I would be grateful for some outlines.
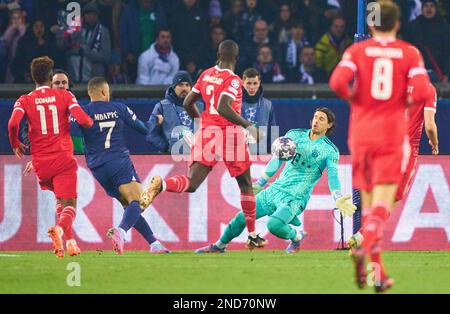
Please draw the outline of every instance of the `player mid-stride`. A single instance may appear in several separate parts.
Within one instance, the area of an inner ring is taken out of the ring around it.
[[[104,78],[97,77],[90,80],[88,86],[88,91],[91,102],[83,108],[94,121],[93,126],[87,130],[82,130],[85,143],[85,152],[87,165],[96,179],[101,185],[109,196],[115,198],[121,203],[125,210],[122,220],[117,228],[112,228],[107,232],[112,241],[114,249],[117,254],[123,254],[126,234],[133,226],[143,236],[150,245],[150,252],[155,253],[166,253],[170,252],[154,237],[152,230],[141,213],[141,209],[139,205],[139,200],[142,190],[139,177],[130,158],[129,151],[126,146],[123,134],[125,124],[144,135],[148,133],[146,126],[128,107],[123,104],[110,101],[110,87]]]
[[[362,192],[362,246],[351,250],[351,255],[355,264],[357,285],[362,289],[366,284],[366,256],[370,256],[372,262],[369,266],[374,267],[375,279],[374,284],[376,292],[383,292],[393,285],[394,281],[388,277],[382,263],[380,246],[383,230],[393,208],[398,185],[407,167],[411,149],[407,134],[407,105],[424,101],[427,96],[429,88],[429,80],[420,52],[413,46],[396,38],[400,25],[400,9],[394,2],[386,0],[377,1],[380,19],[370,26],[373,38],[351,46],[345,53],[342,60],[333,73],[330,80],[330,86],[339,96],[351,103],[350,126],[348,140],[352,157],[353,185]],[[407,95],[408,85],[414,89],[414,93]],[[354,80],[353,89],[349,85]]]
[[[435,120],[437,101],[437,95],[436,90],[432,84],[429,84],[429,89],[428,96],[426,100],[414,106],[408,107],[408,134],[412,151],[411,157],[408,163],[408,165],[398,187],[395,199],[397,203],[401,201],[408,193],[416,170],[419,153],[420,141],[424,127],[425,128],[425,132],[432,150],[433,155],[439,155],[438,138],[438,129]],[[348,246],[351,248],[356,247],[361,245],[363,237],[360,231],[358,232],[348,239]],[[410,86],[407,91],[412,94],[415,90]]]
[[[60,258],[64,258],[64,252],[62,236],[71,229],[76,215],[77,185],[77,162],[73,155],[73,146],[70,134],[69,113],[73,116],[80,125],[86,128],[92,127],[93,120],[82,110],[73,94],[64,90],[55,90],[50,88],[52,80],[54,61],[47,57],[33,59],[31,66],[31,73],[37,88],[29,94],[21,96],[16,102],[8,126],[10,142],[16,156],[22,158],[26,146],[18,140],[18,133],[20,122],[25,115],[28,119],[30,147],[33,168],[37,175],[41,189],[53,191],[57,200],[56,210],[59,214],[56,226],[50,227],[48,233],[53,242],[55,255]]]
[[[149,185],[144,191],[141,197],[141,207],[145,208],[150,205],[155,197],[163,191],[179,193],[185,192],[194,193],[218,161],[224,161],[232,177],[236,177],[241,193],[241,203],[247,229],[249,233],[246,246],[250,249],[266,246],[267,241],[256,234],[255,227],[256,207],[250,172],[250,167],[252,163],[249,151],[246,128],[255,139],[259,141],[259,131],[248,121],[241,117],[242,95],[242,81],[234,72],[239,52],[239,47],[234,41],[226,40],[220,44],[218,51],[218,62],[216,66],[208,69],[202,73],[193,89],[184,101],[184,108],[193,119],[201,118],[200,127],[196,134],[191,154],[191,162],[188,176],[176,176],[163,180],[158,176],[154,177]],[[202,97],[206,105],[206,109],[201,116],[195,104]]]
[[[290,253],[295,253],[299,251],[301,242],[306,234],[302,231],[298,232],[289,225],[301,226],[298,217],[305,209],[315,185],[327,168],[328,182],[329,188],[334,198],[337,207],[344,217],[351,216],[356,208],[349,200],[351,196],[342,196],[338,174],[339,151],[327,136],[335,130],[335,115],[330,109],[323,107],[316,109],[311,124],[311,129],[299,129],[291,130],[285,135],[295,142],[297,151],[293,159],[288,162],[277,180],[266,189],[262,190],[268,180],[276,174],[284,162],[275,155],[267,165],[263,175],[254,185],[256,195],[256,219],[269,216],[267,223],[268,230],[277,237],[291,241],[285,252]],[[244,230],[245,224],[243,214],[239,213],[228,225],[219,241],[206,247],[197,250],[196,253],[223,253],[227,244],[236,237]]]

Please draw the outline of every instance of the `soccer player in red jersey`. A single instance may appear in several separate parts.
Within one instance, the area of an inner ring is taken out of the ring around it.
[[[184,108],[193,119],[201,118],[200,127],[196,134],[191,153],[190,171],[188,176],[177,176],[163,180],[158,176],[154,177],[149,187],[145,189],[141,197],[141,207],[146,208],[160,192],[165,191],[179,193],[185,192],[194,193],[218,161],[224,161],[231,176],[236,178],[241,192],[241,204],[249,234],[246,246],[250,249],[266,246],[267,241],[256,234],[255,229],[256,207],[255,198],[252,188],[250,169],[252,163],[249,151],[246,128],[255,139],[259,141],[260,133],[250,122],[241,117],[242,97],[242,81],[234,72],[239,53],[239,47],[234,41],[226,40],[220,44],[218,51],[218,64],[214,67],[208,69],[203,72],[192,90],[184,102]],[[202,116],[195,104],[202,97],[206,105]]]
[[[407,135],[407,104],[414,104],[425,100],[428,90],[429,79],[419,51],[411,45],[395,38],[400,27],[400,10],[395,3],[385,0],[378,1],[379,24],[370,25],[373,38],[354,45],[348,48],[339,64],[330,78],[330,86],[338,96],[351,102],[351,111],[348,143],[352,156],[353,185],[361,191],[363,214],[361,232],[363,236],[362,246],[352,249],[352,256],[355,263],[357,284],[362,288],[366,283],[366,275],[365,264],[366,256],[370,256],[372,262],[378,265],[375,287],[376,292],[383,292],[394,284],[393,280],[387,276],[381,258],[380,242],[385,224],[393,208],[398,185],[408,163],[411,149]],[[408,85],[415,89],[415,93],[407,94]],[[349,86],[353,80],[353,89]]]
[[[426,100],[408,108],[408,134],[412,151],[411,157],[406,170],[399,185],[396,196],[396,201],[401,201],[409,191],[411,182],[415,173],[419,151],[420,141],[423,129],[425,125],[425,131],[431,147],[433,155],[438,155],[439,151],[438,144],[438,130],[435,122],[435,118],[437,102],[437,95],[436,90],[432,84],[429,84],[428,96]],[[414,87],[408,87],[408,93],[414,93]]]
[[[31,66],[31,73],[37,89],[27,95],[22,95],[15,103],[12,115],[8,123],[9,139],[15,155],[19,158],[23,157],[26,146],[18,139],[18,134],[20,122],[24,116],[28,117],[30,148],[33,168],[38,176],[41,189],[53,191],[57,200],[56,212],[61,212],[56,225],[48,229],[49,236],[52,239],[56,257],[64,258],[64,252],[62,240],[62,235],[70,229],[75,218],[76,214],[77,182],[77,170],[78,166],[76,160],[73,156],[73,146],[69,129],[69,113],[73,116],[81,126],[89,128],[93,123],[92,119],[82,110],[73,94],[64,90],[55,90],[50,88],[52,80],[52,74],[54,63],[49,57],[42,57],[33,60]]]

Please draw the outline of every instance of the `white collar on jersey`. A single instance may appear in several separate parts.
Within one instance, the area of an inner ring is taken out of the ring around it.
[[[388,37],[374,36],[373,38],[375,41],[380,43],[384,45],[395,42],[396,41],[396,37],[392,36]]]
[[[229,69],[223,69],[219,68],[217,65],[214,67],[217,71],[221,72],[226,71],[233,75],[234,75],[234,72]]]
[[[42,90],[40,89],[51,88],[48,86],[41,86],[35,89],[38,90]]]

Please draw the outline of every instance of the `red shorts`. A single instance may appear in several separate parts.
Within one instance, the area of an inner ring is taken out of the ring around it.
[[[193,163],[198,162],[206,166],[214,167],[219,161],[223,161],[232,177],[237,177],[244,173],[253,164],[249,151],[247,133],[242,127],[235,126],[225,128],[213,127],[209,127],[196,131],[194,142],[191,152],[191,158],[190,167]]]
[[[358,146],[351,149],[352,159],[352,174],[353,186],[358,189],[364,191],[371,192],[375,185],[384,184],[399,184],[403,174],[406,170],[411,151],[409,142],[406,138],[404,144],[399,146],[390,146],[383,143],[379,146],[372,145],[370,146]]]
[[[56,198],[67,199],[72,199],[77,198],[77,173],[78,165],[76,159],[72,156],[64,155],[56,157],[57,158],[45,159],[33,158],[33,167],[38,177],[40,186],[42,190],[49,190],[55,193]]]
[[[396,196],[396,201],[399,201],[403,199],[409,191],[411,186],[412,180],[415,174],[417,163],[418,157],[419,156],[415,155],[410,157],[406,171],[402,177],[401,181],[399,184]]]

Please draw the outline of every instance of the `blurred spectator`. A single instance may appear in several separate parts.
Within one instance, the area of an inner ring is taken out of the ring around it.
[[[270,153],[271,145],[271,140],[270,136],[271,132],[271,127],[276,125],[274,109],[270,100],[264,98],[264,92],[261,83],[261,77],[259,72],[253,68],[248,68],[243,73],[243,92],[242,115],[245,119],[252,123],[257,128],[263,128],[263,134],[267,135],[267,140],[265,149],[261,151],[256,143],[248,145],[252,154],[263,154]]]
[[[221,24],[222,16],[223,16],[222,11],[221,5],[219,0],[211,0],[209,6],[209,13],[208,15],[211,27],[212,26],[219,25]]]
[[[109,65],[108,66],[108,82],[111,84],[128,84],[130,83],[127,76],[123,70],[122,69],[122,63],[121,56],[120,52],[116,51],[113,51],[111,55],[111,61]]]
[[[261,75],[261,81],[264,83],[279,83],[284,81],[285,79],[281,71],[281,67],[279,65],[275,60],[273,56],[273,52],[271,46],[267,44],[263,44],[256,50],[258,51],[257,60],[253,66],[258,70]]]
[[[310,84],[315,84],[324,83],[328,82],[328,78],[326,72],[316,66],[315,59],[315,49],[311,46],[305,46],[303,49],[298,51],[299,59],[300,63],[295,68],[291,69],[287,72],[287,81],[291,83]]]
[[[217,60],[217,53],[218,47],[221,42],[225,40],[225,32],[223,28],[219,26],[214,26],[211,28],[210,35],[210,42],[205,54],[204,62],[203,63],[203,67],[204,69],[209,68],[215,65]]]
[[[306,46],[310,44],[305,34],[305,29],[301,23],[297,22],[292,25],[289,31],[290,35],[287,43],[281,45],[281,54],[282,66],[284,71],[289,71],[298,67],[299,61],[299,52]]]
[[[100,14],[99,15],[99,19],[100,23],[106,27],[110,31],[112,46],[112,48],[116,50],[120,49],[120,27],[119,22],[121,14],[122,7],[123,5],[121,0],[97,0],[98,5]]]
[[[111,43],[109,31],[106,27],[100,24],[99,19],[99,11],[98,6],[92,2],[85,5],[82,10],[82,29],[74,32],[65,40],[64,45],[68,50],[66,54],[68,71],[74,82],[87,82],[93,77],[99,76],[106,77],[106,67],[110,60],[111,56]]]
[[[287,3],[280,5],[279,11],[279,15],[277,19],[271,25],[269,29],[273,43],[277,44],[281,44],[286,43],[289,39],[289,31],[292,26],[294,22],[291,11],[290,7]]]
[[[231,4],[230,10],[225,13],[223,19],[223,24],[225,28],[226,33],[229,39],[231,39],[240,44],[243,39],[243,29],[244,29],[242,17],[243,9],[244,9],[243,0],[233,0]]]
[[[33,81],[30,73],[30,65],[33,59],[44,56],[48,56],[55,61],[55,65],[59,66],[60,64],[57,60],[57,48],[55,39],[53,35],[50,31],[46,30],[43,21],[39,20],[36,20],[28,27],[26,33],[20,40],[18,44],[16,54],[11,65],[11,71],[14,77],[14,83],[30,83]]]
[[[264,44],[272,45],[270,41],[267,22],[263,20],[259,20],[255,22],[254,29],[254,35],[252,40],[243,42],[240,48],[240,52],[239,67],[241,69],[252,67],[256,60],[258,47]]]
[[[433,71],[437,78],[441,82],[448,82],[448,77],[450,74],[450,29],[445,19],[438,14],[435,0],[424,0],[422,3],[422,14],[408,26],[407,40],[419,48],[424,58],[426,68]]]
[[[167,22],[166,13],[158,0],[130,0],[123,10],[120,19],[120,44],[122,53],[124,57],[124,64],[128,75],[132,81],[135,81],[137,74],[137,60],[139,56],[153,44],[158,30],[167,27]]]
[[[152,144],[161,152],[172,152],[172,148],[177,144],[176,150],[175,154],[188,154],[190,150],[184,138],[186,132],[188,137],[193,135],[194,125],[193,121],[189,116],[183,107],[184,98],[188,95],[192,88],[192,80],[188,73],[184,71],[179,71],[174,77],[170,87],[167,89],[165,98],[155,105],[154,109],[147,124],[149,131],[146,140]],[[203,105],[197,104],[199,110],[203,111]]]
[[[202,60],[208,37],[208,23],[205,11],[200,7],[197,0],[183,0],[172,13],[170,25],[173,33],[174,41],[174,48],[183,63],[189,59],[194,60],[198,65]]]
[[[328,26],[327,19],[324,18],[327,4],[326,0],[294,0],[292,4],[293,4],[293,10],[296,14],[298,19],[304,23],[306,31],[311,43],[315,44],[323,33],[326,32]]]
[[[139,58],[138,65],[138,76],[136,84],[145,85],[170,85],[175,75],[179,70],[180,61],[177,55],[172,48],[172,36],[170,30],[164,28],[159,30],[155,43],[152,44],[149,50],[145,51]]]
[[[24,36],[27,29],[25,22],[25,16],[24,12],[19,9],[15,9],[10,12],[9,19],[9,25],[0,40],[0,44],[2,45],[3,49],[3,59],[1,72],[0,79],[1,82],[12,83],[14,82],[14,78],[11,71],[11,64],[15,57],[17,49],[20,39]]]
[[[243,40],[251,40],[254,35],[255,22],[263,19],[263,15],[262,14],[258,9],[258,0],[245,0],[245,6],[244,10],[242,14],[242,18],[243,30],[244,34]]]
[[[331,72],[340,61],[345,50],[351,45],[352,41],[345,33],[346,21],[341,17],[336,17],[332,22],[329,32],[323,35],[319,42],[317,43],[315,48],[316,52],[316,62],[318,67],[326,71],[328,76]]]
[[[187,72],[188,72],[194,82],[197,81],[198,77],[202,74],[201,73],[204,69],[197,66],[197,65],[194,60],[188,60],[183,68]]]

